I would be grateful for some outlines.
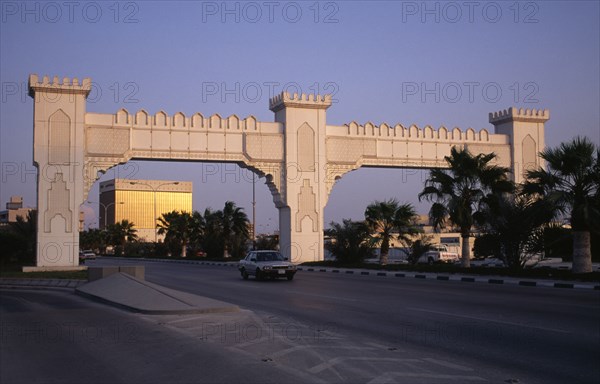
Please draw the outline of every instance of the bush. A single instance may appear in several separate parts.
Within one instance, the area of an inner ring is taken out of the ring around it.
[[[416,240],[410,242],[409,253],[408,258],[407,258],[410,264],[417,264],[419,260],[424,254],[430,250],[432,245],[431,241],[433,237],[428,235],[420,234]]]
[[[154,244],[145,242],[130,242],[125,244],[124,253],[126,257],[133,257],[146,258],[151,257],[154,252]]]
[[[273,250],[278,249],[279,243],[279,235],[258,235],[254,245],[256,250]]]
[[[561,258],[565,261],[572,261],[573,245],[572,233],[571,229],[558,226],[550,226],[544,229],[544,249],[545,257]]]
[[[28,213],[27,218],[18,216],[16,222],[9,223],[7,226],[0,228],[0,265],[5,266],[20,266],[35,265],[36,259],[36,243],[37,211],[33,210]]]
[[[3,230],[0,233],[0,244],[2,244],[2,250],[0,253],[0,265],[3,269],[12,266],[25,265],[31,258],[24,250],[26,249],[26,245],[20,237],[14,233]]]
[[[369,230],[365,223],[344,219],[342,223],[330,222],[330,228],[325,231],[326,235],[331,239],[325,243],[325,247],[336,259],[339,263],[348,264],[354,264],[359,263],[366,258],[372,257],[373,251],[367,240],[369,239]]]
[[[572,229],[556,226],[552,226],[545,229],[544,236],[544,247],[545,257],[561,258],[565,261],[572,261],[573,246]],[[591,232],[590,236],[591,240],[591,244],[592,262],[600,262],[600,233]]]
[[[498,240],[498,237],[490,234],[484,234],[475,238],[474,245],[474,256],[478,258],[494,256],[498,256],[498,251],[500,248],[500,244]]]

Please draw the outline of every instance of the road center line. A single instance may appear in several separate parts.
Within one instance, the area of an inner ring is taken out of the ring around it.
[[[572,333],[572,332],[564,330],[553,328],[534,326],[525,324],[506,321],[502,321],[493,319],[484,318],[473,316],[463,315],[445,312],[425,309],[421,308],[408,307],[407,309],[410,310],[423,312],[432,313],[455,317],[468,319],[501,324],[535,329],[554,332],[561,333]]]
[[[345,301],[351,302],[355,302],[359,301],[359,300],[340,297],[338,296],[333,296],[316,294],[312,294],[293,290],[286,290],[286,293],[291,293],[295,294],[308,296],[315,297],[330,299]]]
[[[482,377],[474,376],[455,375],[439,374],[424,373],[402,372],[387,372],[382,375],[368,382],[368,384],[380,384],[394,382],[398,382],[395,378],[410,378],[408,377],[423,379],[434,379],[455,380],[459,380],[460,382],[471,381],[488,381]]]

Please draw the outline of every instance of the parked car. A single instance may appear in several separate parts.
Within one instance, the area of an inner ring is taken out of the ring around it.
[[[477,259],[475,259],[471,260],[471,266],[490,267],[504,267],[506,266],[504,262],[502,260],[492,256],[483,258]]]
[[[388,265],[393,264],[404,265],[409,264],[408,260],[404,259],[390,258],[389,257],[387,263]],[[364,263],[369,264],[380,264],[380,259],[378,257],[374,258],[364,259]]]
[[[93,251],[89,250],[84,250],[79,252],[79,256],[80,260],[92,260],[96,259],[96,255]]]
[[[436,262],[456,262],[460,259],[458,253],[449,251],[445,245],[441,244],[442,245],[435,245],[431,246],[430,250],[425,253],[419,258],[418,262],[432,264]]]
[[[296,272],[296,266],[290,262],[287,258],[277,251],[267,250],[261,250],[259,251],[250,251],[245,258],[240,261],[238,267],[242,277],[247,280],[249,276],[254,276],[258,281],[266,278],[287,278],[287,280],[292,280]]]

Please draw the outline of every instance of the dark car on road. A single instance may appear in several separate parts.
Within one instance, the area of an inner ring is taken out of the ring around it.
[[[296,266],[280,253],[278,251],[264,250],[259,251],[250,251],[245,258],[240,261],[238,267],[242,277],[246,280],[250,276],[254,276],[258,280],[262,280],[268,278],[287,278],[287,280],[292,280],[296,272]]]

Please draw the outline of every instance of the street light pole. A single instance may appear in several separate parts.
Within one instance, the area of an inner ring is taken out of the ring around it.
[[[154,199],[153,206],[153,212],[154,222],[154,226],[153,230],[154,230],[155,243],[157,243],[157,224],[156,205],[157,207],[156,200],[156,190],[153,190],[153,201]]]
[[[104,209],[104,229],[106,229],[107,225],[107,216],[108,208],[113,205],[118,204],[119,204],[121,205],[126,203],[122,202],[113,202],[108,204],[104,204],[100,202],[89,201],[89,200],[86,202],[91,203],[96,203]]]
[[[103,206],[105,211],[104,222],[104,227],[106,230],[107,224],[107,216],[108,208],[113,205],[117,204],[121,205],[125,203],[123,202],[113,202],[106,205],[99,203],[99,204]],[[116,217],[115,219],[116,222]],[[114,215],[116,216],[116,214]]]
[[[180,183],[178,182],[169,182],[160,184],[156,187],[144,182],[130,182],[131,185],[144,185],[150,188],[153,192],[153,196],[154,204],[153,208],[154,216],[154,242],[157,243],[157,224],[156,205],[157,207],[156,200],[156,193],[159,189],[161,187],[165,185],[177,185]]]
[[[257,248],[256,247],[256,223],[255,219],[256,211],[255,187],[255,175],[253,172],[252,189],[252,231],[253,249]]]

